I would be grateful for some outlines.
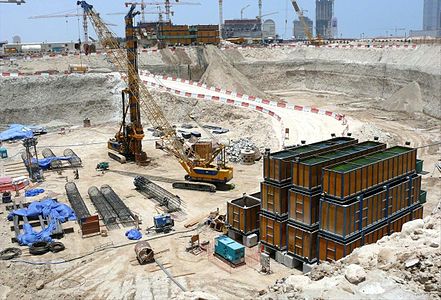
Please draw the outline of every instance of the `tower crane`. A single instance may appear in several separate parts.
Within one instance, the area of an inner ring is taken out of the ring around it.
[[[309,29],[304,17],[303,12],[300,8],[296,0],[291,0],[293,7],[299,18],[302,23],[303,28],[306,36],[307,36],[309,43],[312,45],[319,46],[324,44],[323,40],[319,37],[318,36],[315,40]]]
[[[0,3],[7,3],[20,5],[26,3],[25,0],[0,0]]]
[[[187,2],[176,0],[175,1],[177,2],[170,2],[170,0],[164,0],[164,2],[147,2],[143,1],[139,2],[127,2],[125,3],[126,7],[128,7],[134,4],[135,5],[140,5],[141,7],[141,12],[147,6],[153,5],[156,6],[160,5],[165,7],[166,20],[168,23],[171,19],[171,15],[173,14],[171,10],[171,7],[177,5],[202,5],[198,2]]]
[[[83,41],[84,45],[89,43],[88,26],[87,15],[83,12],[84,13],[69,13],[59,14],[59,13],[43,15],[33,16],[29,17],[29,19],[34,19],[53,18],[61,18],[78,17],[82,17],[83,28],[84,38],[83,36]]]
[[[242,8],[240,12],[241,14],[241,19],[243,19],[243,14],[244,10],[248,8],[249,6],[250,8],[250,5],[246,5],[246,6]]]
[[[122,92],[123,106],[123,120],[116,136],[108,142],[109,153],[113,158],[122,159],[127,158],[133,160],[138,164],[146,164],[148,155],[142,150],[142,142],[144,135],[141,119],[141,111],[145,115],[153,126],[162,132],[160,148],[175,157],[187,173],[185,178],[188,182],[178,182],[173,184],[173,187],[202,190],[211,190],[218,185],[225,186],[233,177],[233,168],[226,165],[226,156],[224,144],[215,146],[205,155],[200,155],[193,147],[186,144],[183,139],[178,137],[176,131],[165,117],[163,112],[142,82],[138,72],[137,42],[134,25],[134,17],[140,13],[135,11],[136,4],[132,4],[125,18],[126,49],[122,48],[117,41],[116,37],[107,27],[93,7],[85,1],[77,1],[77,5],[81,5],[92,24],[102,44],[106,44],[107,56],[118,72],[128,75],[123,77],[127,84],[127,88]],[[130,122],[126,124],[126,119],[128,112],[130,116]],[[125,102],[128,96],[128,103]]]

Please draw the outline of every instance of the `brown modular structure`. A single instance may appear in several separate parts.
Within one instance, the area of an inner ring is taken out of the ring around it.
[[[302,158],[331,151],[352,145],[357,143],[357,140],[347,137],[342,137],[338,138],[335,138],[316,143],[297,147],[289,148],[285,150],[273,153],[266,152],[264,156],[264,170],[263,174],[265,181],[271,181],[280,184],[290,182],[292,177],[291,162],[297,157]]]
[[[283,221],[261,214],[260,217],[260,238],[261,242],[275,249],[282,250],[286,249],[286,240],[287,220]]]
[[[317,259],[317,245],[318,231],[318,227],[313,230],[306,229],[296,226],[292,224],[287,224],[287,251],[298,259],[305,262],[310,263],[314,263]]]
[[[311,194],[307,193],[290,188],[288,197],[289,199],[288,205],[289,215],[289,219],[292,221],[303,224],[307,226],[313,226],[319,223],[319,209],[321,193]]]
[[[323,231],[341,238],[347,238],[394,215],[402,211],[419,202],[421,179],[421,175],[417,175],[411,178],[406,178],[397,183],[371,193],[371,195],[363,196],[351,203],[345,204],[329,201],[324,197],[320,202],[320,229]],[[359,210],[362,206],[362,211]]]
[[[273,215],[277,217],[284,217],[288,215],[288,195],[289,185],[281,186],[275,185],[270,183],[262,182],[261,185],[261,210]]]
[[[338,199],[343,201],[348,199],[368,190],[379,186],[398,178],[415,172],[416,168],[416,149],[399,146],[397,146],[374,154],[342,163],[334,166],[323,169],[323,192],[326,196]]]
[[[217,44],[220,42],[219,35],[218,26],[214,25],[194,25],[196,26],[180,25],[164,24],[159,27],[157,35],[159,39],[164,41],[169,44],[174,45],[179,44],[183,45],[198,44]]]
[[[311,192],[321,188],[322,180],[322,168],[362,156],[383,150],[386,148],[386,144],[377,142],[368,141],[348,147],[302,159],[294,160],[292,163],[292,183],[294,187]]]
[[[322,261],[336,261],[350,254],[355,248],[360,247],[366,244],[374,243],[383,237],[394,232],[400,232],[404,223],[416,219],[422,218],[423,210],[422,206],[417,206],[409,212],[403,215],[400,215],[390,220],[390,222],[386,221],[383,222],[362,234],[357,235],[354,239],[349,239],[351,241],[337,240],[320,233],[318,238],[319,240],[319,259]]]
[[[260,198],[260,193],[249,195],[245,195],[238,199],[233,200],[227,203],[227,224],[234,230],[242,233],[246,235],[260,231],[259,230],[259,224]]]

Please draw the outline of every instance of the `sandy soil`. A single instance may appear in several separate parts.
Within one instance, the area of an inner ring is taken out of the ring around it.
[[[192,48],[186,52],[174,54],[168,51],[161,51],[141,58],[142,66],[172,70],[187,64],[208,65],[204,80],[227,89],[235,89],[253,95],[253,91],[299,105],[316,106],[345,114],[348,121],[346,126],[331,118],[308,113],[279,111],[285,126],[290,128],[290,143],[297,143],[303,139],[312,142],[329,137],[331,132],[340,135],[350,132],[361,141],[378,137],[389,145],[403,144],[409,140],[414,148],[436,143],[441,140],[441,126],[439,120],[418,112],[411,114],[385,111],[381,104],[420,75],[419,85],[425,113],[433,108],[435,116],[439,114],[436,105],[438,84],[431,85],[439,78],[439,70],[429,62],[439,48],[429,49],[423,47],[417,52],[348,51],[326,50],[320,52],[315,49],[299,50],[286,49],[276,50],[233,50],[225,55],[215,51],[203,54]],[[256,249],[247,249],[247,265],[233,270],[215,259],[210,252],[195,256],[184,251],[190,235],[197,232],[213,246],[213,239],[218,233],[204,227],[185,232],[184,224],[192,220],[203,220],[208,213],[217,209],[225,211],[227,201],[258,190],[262,175],[261,161],[252,166],[235,165],[234,191],[209,194],[172,189],[168,179],[181,180],[186,173],[174,159],[154,149],[153,138],[147,135],[144,146],[152,161],[150,165],[142,168],[131,164],[121,165],[111,162],[111,170],[103,175],[94,170],[98,162],[108,160],[104,143],[115,134],[117,126],[114,112],[118,107],[118,84],[104,80],[98,75],[92,75],[87,89],[82,95],[86,104],[92,104],[96,115],[92,128],[73,127],[64,136],[55,131],[39,139],[39,148],[50,147],[57,154],[69,146],[83,159],[84,167],[80,169],[80,178],[76,183],[90,211],[95,211],[86,195],[89,186],[110,184],[130,208],[141,216],[143,233],[159,210],[153,201],[145,198],[134,190],[132,177],[127,172],[156,176],[160,185],[179,195],[185,203],[183,213],[176,215],[175,234],[150,241],[155,251],[164,251],[157,258],[164,263],[170,263],[169,271],[189,290],[204,291],[223,299],[242,298],[254,298],[258,292],[278,279],[299,272],[285,268],[272,261],[273,275],[263,275],[258,272]],[[126,245],[125,228],[110,231],[108,237],[96,236],[82,240],[77,223],[69,222],[66,227],[74,226],[75,232],[61,239],[68,249],[61,253],[32,258],[23,247],[23,260],[46,262],[81,257],[68,263],[39,267],[17,262],[0,262],[0,297],[11,299],[38,297],[83,298],[89,299],[104,298],[147,298],[168,299],[176,296],[180,291],[156,266],[137,266],[132,244]],[[194,105],[192,100],[154,92],[156,99],[176,123],[183,123],[185,115],[194,110],[204,122],[214,122],[232,130],[228,137],[232,139],[243,136],[255,137],[262,146],[268,146],[275,150],[280,147],[278,135],[282,126],[265,115],[248,110],[203,104]],[[434,165],[441,157],[440,144],[419,149],[419,158],[424,159],[427,174],[423,176],[423,188],[429,192],[424,214],[431,211],[441,197],[441,181],[436,173],[431,177]],[[81,103],[71,100],[76,87],[69,87],[69,82],[59,82],[63,90],[49,93],[52,82],[48,81],[39,96],[21,99],[26,116],[34,117],[32,107],[24,106],[35,98],[35,108],[42,101],[41,94],[46,93],[52,107],[60,104],[53,96],[64,92],[71,107],[80,107]],[[0,70],[47,70],[53,68],[63,70],[76,58],[17,62],[1,66]],[[65,177],[73,181],[72,170],[61,174],[46,172],[46,181],[40,185],[47,192],[34,200],[49,196],[56,197],[63,202],[67,202],[64,192]],[[44,124],[53,121],[76,125],[88,114],[76,114],[69,120],[69,110],[64,110],[60,119],[45,115]],[[10,224],[2,217],[0,223],[0,248],[12,246]],[[8,90],[7,96],[0,99],[5,104],[13,99],[20,87],[18,82],[0,80]],[[88,64],[97,69],[110,68],[104,57],[88,57]],[[20,144],[6,144],[13,161],[19,161]],[[39,84],[38,80],[25,85],[27,94],[31,94]],[[108,103],[94,102],[93,95],[86,95],[87,90],[93,91],[99,100],[107,95]],[[288,60],[308,62],[300,70],[296,64]],[[44,289],[37,289],[36,280],[43,278]],[[366,83],[371,77],[375,79],[370,87]],[[388,72],[378,72],[385,66],[389,67]],[[230,70],[223,67],[221,62],[228,63]],[[5,118],[4,124],[17,121]],[[112,93],[107,92],[109,85],[113,86]],[[319,62],[327,61],[320,70]],[[318,80],[308,81],[310,75]],[[365,77],[355,76],[362,71]],[[4,205],[0,205],[4,217]],[[371,91],[374,96],[366,97]],[[13,115],[19,117],[17,110]]]

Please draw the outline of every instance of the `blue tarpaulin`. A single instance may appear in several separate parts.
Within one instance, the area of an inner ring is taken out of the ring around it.
[[[18,140],[33,137],[34,133],[40,132],[44,131],[42,127],[34,126],[27,126],[20,124],[11,124],[8,129],[2,132],[0,132],[0,141],[14,140]]]
[[[33,197],[45,192],[45,190],[43,189],[31,189],[26,191],[25,192],[25,197]]]
[[[69,220],[75,220],[77,219],[73,210],[65,204],[59,203],[53,199],[48,199],[37,202],[33,202],[26,208],[15,210],[8,215],[8,219],[12,220],[15,215],[20,216],[25,216],[29,218],[37,218],[40,214],[44,218],[50,218],[50,223],[45,228],[45,229],[39,232],[35,232],[29,224],[24,224],[23,229],[24,233],[19,235],[17,239],[20,245],[30,245],[33,243],[40,241],[51,241],[51,234],[56,229],[57,221],[63,223]]]
[[[128,230],[125,234],[126,235],[128,239],[133,240],[138,240],[142,238],[142,235],[140,231],[136,229],[130,229],[132,230]]]
[[[55,157],[50,157],[38,159],[38,163],[39,167],[45,170],[49,169],[52,162],[55,161],[68,161],[73,158],[70,156],[53,156]],[[36,159],[34,158],[32,158],[32,163],[36,163]]]

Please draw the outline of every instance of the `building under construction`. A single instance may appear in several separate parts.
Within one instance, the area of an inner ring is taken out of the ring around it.
[[[255,19],[239,19],[225,20],[223,31],[223,38],[261,38],[262,31],[261,28],[261,21],[257,18]]]
[[[174,25],[169,21],[164,22],[153,22],[139,23],[138,27],[141,46],[151,46],[156,44],[165,46],[166,45],[189,45],[212,44],[216,44],[220,43],[218,25]]]

